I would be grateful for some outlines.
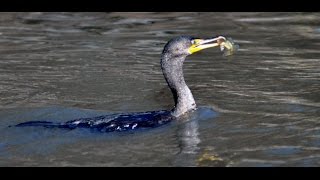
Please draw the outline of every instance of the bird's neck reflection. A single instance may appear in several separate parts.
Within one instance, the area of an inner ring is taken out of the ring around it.
[[[199,137],[199,125],[197,120],[191,120],[191,121],[181,124],[181,128],[179,132],[180,148],[180,153],[187,154],[197,154],[200,148],[199,149],[198,145],[201,141]]]
[[[179,151],[176,155],[175,162],[173,163],[177,166],[196,166],[196,163],[197,157],[200,151],[200,147],[198,146],[201,141],[200,137],[199,136],[199,125],[198,120],[193,117],[189,116],[187,117],[183,117],[183,121],[179,124],[178,129],[177,136],[178,134],[178,141]]]

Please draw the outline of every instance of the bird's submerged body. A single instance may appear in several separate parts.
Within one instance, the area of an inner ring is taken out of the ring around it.
[[[187,56],[203,49],[220,46],[226,40],[224,37],[220,36],[216,38],[206,39],[200,39],[187,36],[180,36],[169,41],[165,46],[162,53],[160,64],[165,79],[173,95],[175,106],[171,111],[156,111],[133,113],[128,113],[107,115],[90,118],[82,118],[69,121],[62,123],[57,123],[45,121],[30,121],[15,125],[20,127],[27,126],[40,126],[50,128],[64,128],[68,129],[83,128],[89,128],[103,132],[124,131],[145,128],[154,128],[168,123],[187,113],[191,112],[196,109],[196,104],[193,96],[184,79],[183,72],[183,64]],[[226,47],[230,49],[228,45]]]
[[[21,123],[15,126],[21,127],[30,126],[40,126],[48,128],[62,128],[66,129],[85,128],[89,128],[95,131],[100,132],[105,132],[124,131],[140,129],[152,128],[161,126],[167,124],[176,118],[171,115],[171,111],[167,111],[151,111],[147,112],[127,113],[104,115],[94,117],[86,118],[81,118],[65,122],[60,123],[56,123],[51,121],[32,121]]]

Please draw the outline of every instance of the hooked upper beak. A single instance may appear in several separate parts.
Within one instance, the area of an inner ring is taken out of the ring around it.
[[[188,50],[190,54],[192,54],[201,50],[213,47],[215,47],[223,45],[226,40],[226,38],[222,36],[219,36],[215,38],[205,39],[196,39],[192,40],[192,45]]]

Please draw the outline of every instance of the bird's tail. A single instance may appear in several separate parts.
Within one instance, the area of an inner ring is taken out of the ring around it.
[[[30,121],[26,122],[20,123],[14,126],[17,127],[21,127],[34,126],[38,126],[50,128],[69,128],[71,127],[66,127],[67,125],[63,123],[56,123],[48,121]]]

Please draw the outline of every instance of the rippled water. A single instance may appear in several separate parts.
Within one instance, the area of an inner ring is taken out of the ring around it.
[[[320,13],[0,13],[0,109],[0,166],[320,166],[320,67]],[[73,130],[49,129],[37,127],[23,128],[8,128],[8,126],[27,121],[47,119],[60,122],[82,117],[90,117],[107,113],[145,111],[169,109],[173,106],[172,97],[163,78],[159,63],[162,49],[167,40],[180,35],[192,35],[198,37],[211,37],[217,35],[232,37],[240,46],[239,52],[231,58],[224,58],[218,49],[208,49],[189,57],[184,66],[185,79],[193,93],[200,110],[188,122],[174,122],[167,126],[149,130],[124,133],[94,133],[84,130]]]

